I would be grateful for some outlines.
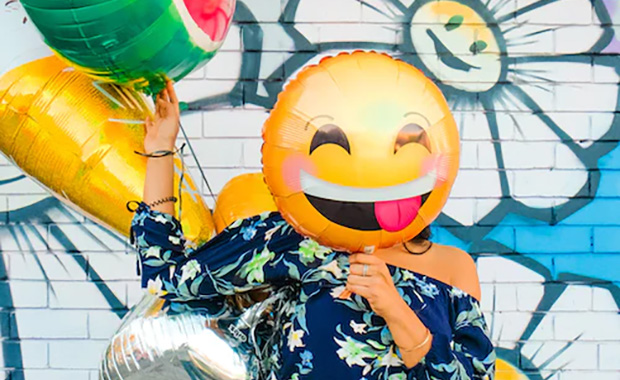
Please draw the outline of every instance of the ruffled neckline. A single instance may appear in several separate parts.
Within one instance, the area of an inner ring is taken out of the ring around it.
[[[399,267],[392,264],[386,263],[393,277],[397,270],[402,273],[401,281],[406,281],[408,276],[404,273],[409,273],[420,281],[434,284],[436,286],[451,294],[457,295],[459,298],[466,297],[478,303],[480,302],[471,295],[463,290],[453,285],[447,283],[434,277],[408,269]],[[264,220],[271,219],[279,221],[286,221],[278,211],[271,211],[263,214],[239,220],[233,223],[224,230],[229,233],[234,233],[242,228],[242,221]],[[326,279],[313,282],[315,286],[325,286],[332,287],[341,285],[346,282],[346,278],[343,278],[330,281]],[[332,250],[335,254],[332,260],[342,262],[336,258],[341,255],[348,257],[350,254],[346,252]],[[346,266],[343,266],[339,269],[348,274],[348,260],[346,260]],[[305,286],[311,285],[309,284],[302,284]],[[223,232],[218,235],[223,235]]]
[[[408,272],[415,276],[419,277],[428,282],[429,281],[443,288],[449,292],[459,294],[460,297],[466,297],[471,299],[476,302],[480,302],[477,299],[467,292],[462,289],[438,279],[431,276],[414,271],[409,269],[403,268],[390,264],[386,263],[389,269],[391,274],[394,275],[394,271],[398,270],[402,272]]]

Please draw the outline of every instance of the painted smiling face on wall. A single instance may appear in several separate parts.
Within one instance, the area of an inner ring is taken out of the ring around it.
[[[481,14],[469,6],[455,1],[445,1],[441,0],[428,2],[422,5],[415,12],[412,19],[411,42],[417,51],[431,54],[420,54],[420,58],[427,67],[436,77],[458,89],[468,91],[487,91],[496,84],[502,73],[502,66],[498,41],[499,36]],[[430,20],[434,20],[432,24],[428,24]]]
[[[307,67],[284,89],[264,127],[263,166],[266,181],[282,214],[298,231],[334,248],[356,252],[389,246],[413,237],[438,216],[446,200],[458,170],[459,140],[455,122],[439,89],[417,69],[405,63],[377,53],[356,52],[325,59],[319,65]]]

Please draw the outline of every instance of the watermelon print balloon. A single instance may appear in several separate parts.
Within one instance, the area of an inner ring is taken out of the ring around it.
[[[78,69],[100,81],[127,85],[150,94],[156,93],[163,88],[167,78],[177,81],[209,61],[221,46],[231,24],[236,0],[22,0],[22,5],[48,45],[61,57]]]

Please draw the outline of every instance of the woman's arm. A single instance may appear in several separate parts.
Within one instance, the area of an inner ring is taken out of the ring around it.
[[[407,367],[413,367],[425,356],[431,347],[432,339],[430,332],[400,295],[395,287],[388,269],[384,262],[373,255],[361,254],[355,254],[350,257],[351,267],[347,287],[350,291],[366,298],[375,312],[384,318],[396,344],[400,349],[402,358]],[[364,276],[363,266],[367,264],[366,275]]]
[[[298,234],[278,215],[262,215],[238,221],[203,246],[193,250],[186,249],[181,225],[174,215],[174,204],[169,202],[153,206],[148,204],[173,196],[173,179],[174,169],[172,156],[148,159],[143,202],[137,210],[132,221],[132,241],[139,254],[142,267],[142,287],[154,286],[164,291],[167,299],[185,301],[204,299],[241,292],[266,285],[278,285],[289,281],[296,282],[301,281],[303,276],[318,270],[322,263],[333,255],[331,251]],[[147,120],[147,131],[144,144],[146,153],[162,150],[172,150],[179,130],[179,114],[178,101],[170,81],[166,88],[157,97],[157,105],[154,120]]]
[[[138,251],[142,265],[142,286],[156,286],[155,291],[163,290],[166,298],[173,301],[190,301],[240,293],[270,285],[276,286],[303,281],[307,276],[318,275],[326,277],[332,274],[328,268],[322,269],[323,264],[332,260],[337,254],[313,241],[298,234],[277,213],[263,214],[237,221],[204,245],[195,250],[184,250],[181,224],[172,215],[152,210],[142,203],[132,222],[132,233],[134,244]]]
[[[144,144],[145,153],[149,154],[161,150],[173,151],[179,128],[180,111],[178,100],[171,81],[169,81],[165,89],[158,94],[156,100],[156,111],[153,119],[146,119],[146,134]],[[169,156],[148,158],[147,165],[143,199],[145,204],[150,204],[159,200],[165,199],[173,196],[174,179],[174,155]],[[174,216],[175,210],[173,202],[167,202],[151,207],[155,210],[163,212]]]
[[[464,378],[461,374],[473,379],[492,379],[494,374],[495,353],[491,342],[486,333],[486,325],[477,300],[455,287],[450,296],[452,301],[450,314],[455,316],[453,336],[433,335],[416,314],[402,298],[395,287],[385,263],[372,255],[359,254],[351,256],[351,269],[347,287],[353,292],[366,298],[375,312],[384,318],[405,363],[410,369],[412,378],[428,378],[451,380]],[[474,273],[469,273],[472,269],[462,271],[459,277],[460,285],[473,290],[480,289],[474,267]],[[366,264],[366,276],[362,276]]]

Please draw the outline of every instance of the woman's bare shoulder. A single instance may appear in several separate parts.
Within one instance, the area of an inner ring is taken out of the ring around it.
[[[429,276],[450,285],[458,288],[466,292],[478,300],[480,300],[480,287],[475,263],[471,256],[466,252],[458,248],[434,243],[432,247],[427,253],[420,255],[415,255],[408,253],[399,245],[393,247],[380,250],[374,253],[379,257],[390,264],[401,268],[411,270],[421,274]]]
[[[447,265],[450,275],[450,285],[458,288],[466,292],[479,301],[481,294],[477,270],[475,262],[468,252],[455,247],[439,244],[435,244],[436,258],[441,265]]]

